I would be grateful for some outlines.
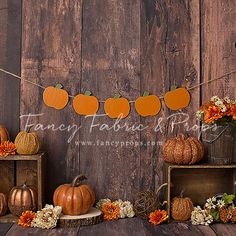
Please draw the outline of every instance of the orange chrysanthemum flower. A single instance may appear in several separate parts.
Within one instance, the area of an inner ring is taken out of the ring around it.
[[[19,219],[18,224],[19,225],[25,227],[31,227],[31,222],[34,221],[32,220],[36,218],[36,213],[35,213],[31,211],[27,211],[23,212]]]
[[[167,212],[164,210],[157,210],[155,211],[151,213],[150,212],[149,218],[149,222],[155,225],[158,225],[167,220],[168,218]]]
[[[209,106],[205,115],[204,120],[207,124],[209,124],[217,120],[218,120],[223,117],[223,113],[221,111],[219,107],[215,106]]]
[[[230,107],[230,114],[235,121],[236,119],[236,104],[232,104]]]
[[[104,215],[104,220],[109,220],[107,221],[115,220],[119,218],[120,210],[119,206],[113,203],[107,202],[109,203],[104,204],[102,208],[102,211]]]
[[[9,141],[5,141],[1,143],[0,146],[0,156],[5,157],[9,155],[14,155],[16,154],[15,150],[16,150],[15,144]]]

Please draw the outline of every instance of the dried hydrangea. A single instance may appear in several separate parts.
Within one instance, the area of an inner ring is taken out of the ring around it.
[[[107,198],[106,199],[102,199],[97,202],[96,207],[97,209],[102,210],[102,209],[104,205],[104,204],[109,203],[111,203],[111,200]]]
[[[127,217],[130,218],[134,217],[135,214],[133,208],[133,204],[129,201],[123,201],[119,199],[120,200],[115,201],[114,203],[120,207],[120,217],[118,218],[123,218]]]
[[[32,221],[31,225],[32,227],[36,227],[46,229],[50,229],[56,227],[57,223],[57,219],[58,220],[60,215],[62,211],[62,208],[59,206],[54,207],[51,205],[45,205],[45,209],[44,207],[41,211],[37,211],[36,216],[36,218]]]
[[[206,209],[201,209],[201,207],[199,206],[195,207],[194,208],[194,209],[191,214],[191,221],[193,225],[208,225],[212,223],[213,222],[213,218]]]

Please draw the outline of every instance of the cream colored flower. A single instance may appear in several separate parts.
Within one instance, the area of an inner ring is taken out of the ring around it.
[[[220,100],[221,99],[217,96],[212,96],[214,97],[211,97],[210,101],[215,102]]]
[[[213,221],[213,217],[209,214],[207,210],[201,209],[201,207],[199,206],[195,207],[194,208],[194,209],[191,214],[191,221],[193,225],[208,225],[212,223]]]
[[[123,218],[127,217],[130,218],[134,217],[135,214],[133,208],[133,204],[129,201],[123,201],[119,199],[120,200],[115,201],[114,203],[118,205],[120,208],[120,217],[118,218]]]
[[[107,198],[105,199],[101,199],[97,202],[96,207],[97,209],[102,210],[103,205],[107,203],[111,203],[111,200]]]

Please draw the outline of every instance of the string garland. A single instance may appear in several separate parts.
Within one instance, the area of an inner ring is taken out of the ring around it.
[[[192,90],[201,86],[217,80],[219,80],[223,78],[233,74],[236,73],[236,70],[233,70],[219,77],[206,81],[203,82],[196,85],[192,86],[188,88],[185,88],[189,91]],[[21,80],[31,84],[45,90],[47,88],[37,83],[31,81],[15,74],[1,68],[0,67],[0,71],[6,74],[13,76],[13,77]],[[69,97],[73,98],[76,96],[69,94]],[[162,99],[165,97],[162,95],[158,98]],[[106,101],[101,100],[98,102],[103,103]],[[133,103],[136,101],[129,101],[129,103]]]

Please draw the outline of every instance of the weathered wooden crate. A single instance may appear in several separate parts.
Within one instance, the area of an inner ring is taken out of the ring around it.
[[[172,165],[168,166],[168,189],[167,193],[168,203],[168,213],[170,216],[171,201],[174,196],[179,196],[182,190],[184,190],[184,196],[189,197],[192,199],[194,205],[204,205],[206,199],[219,193],[231,193],[235,194],[236,190],[235,186],[236,184],[236,164],[232,165],[193,165],[189,166],[181,165]]]
[[[30,186],[33,186],[36,190],[38,194],[38,209],[42,209],[44,202],[44,172],[45,160],[45,156],[42,152],[42,154],[32,155],[19,155],[4,157],[0,157],[0,192],[8,194],[13,186],[19,186],[25,183]],[[0,217],[0,223],[13,222],[17,221],[17,217],[15,217],[10,214]]]

